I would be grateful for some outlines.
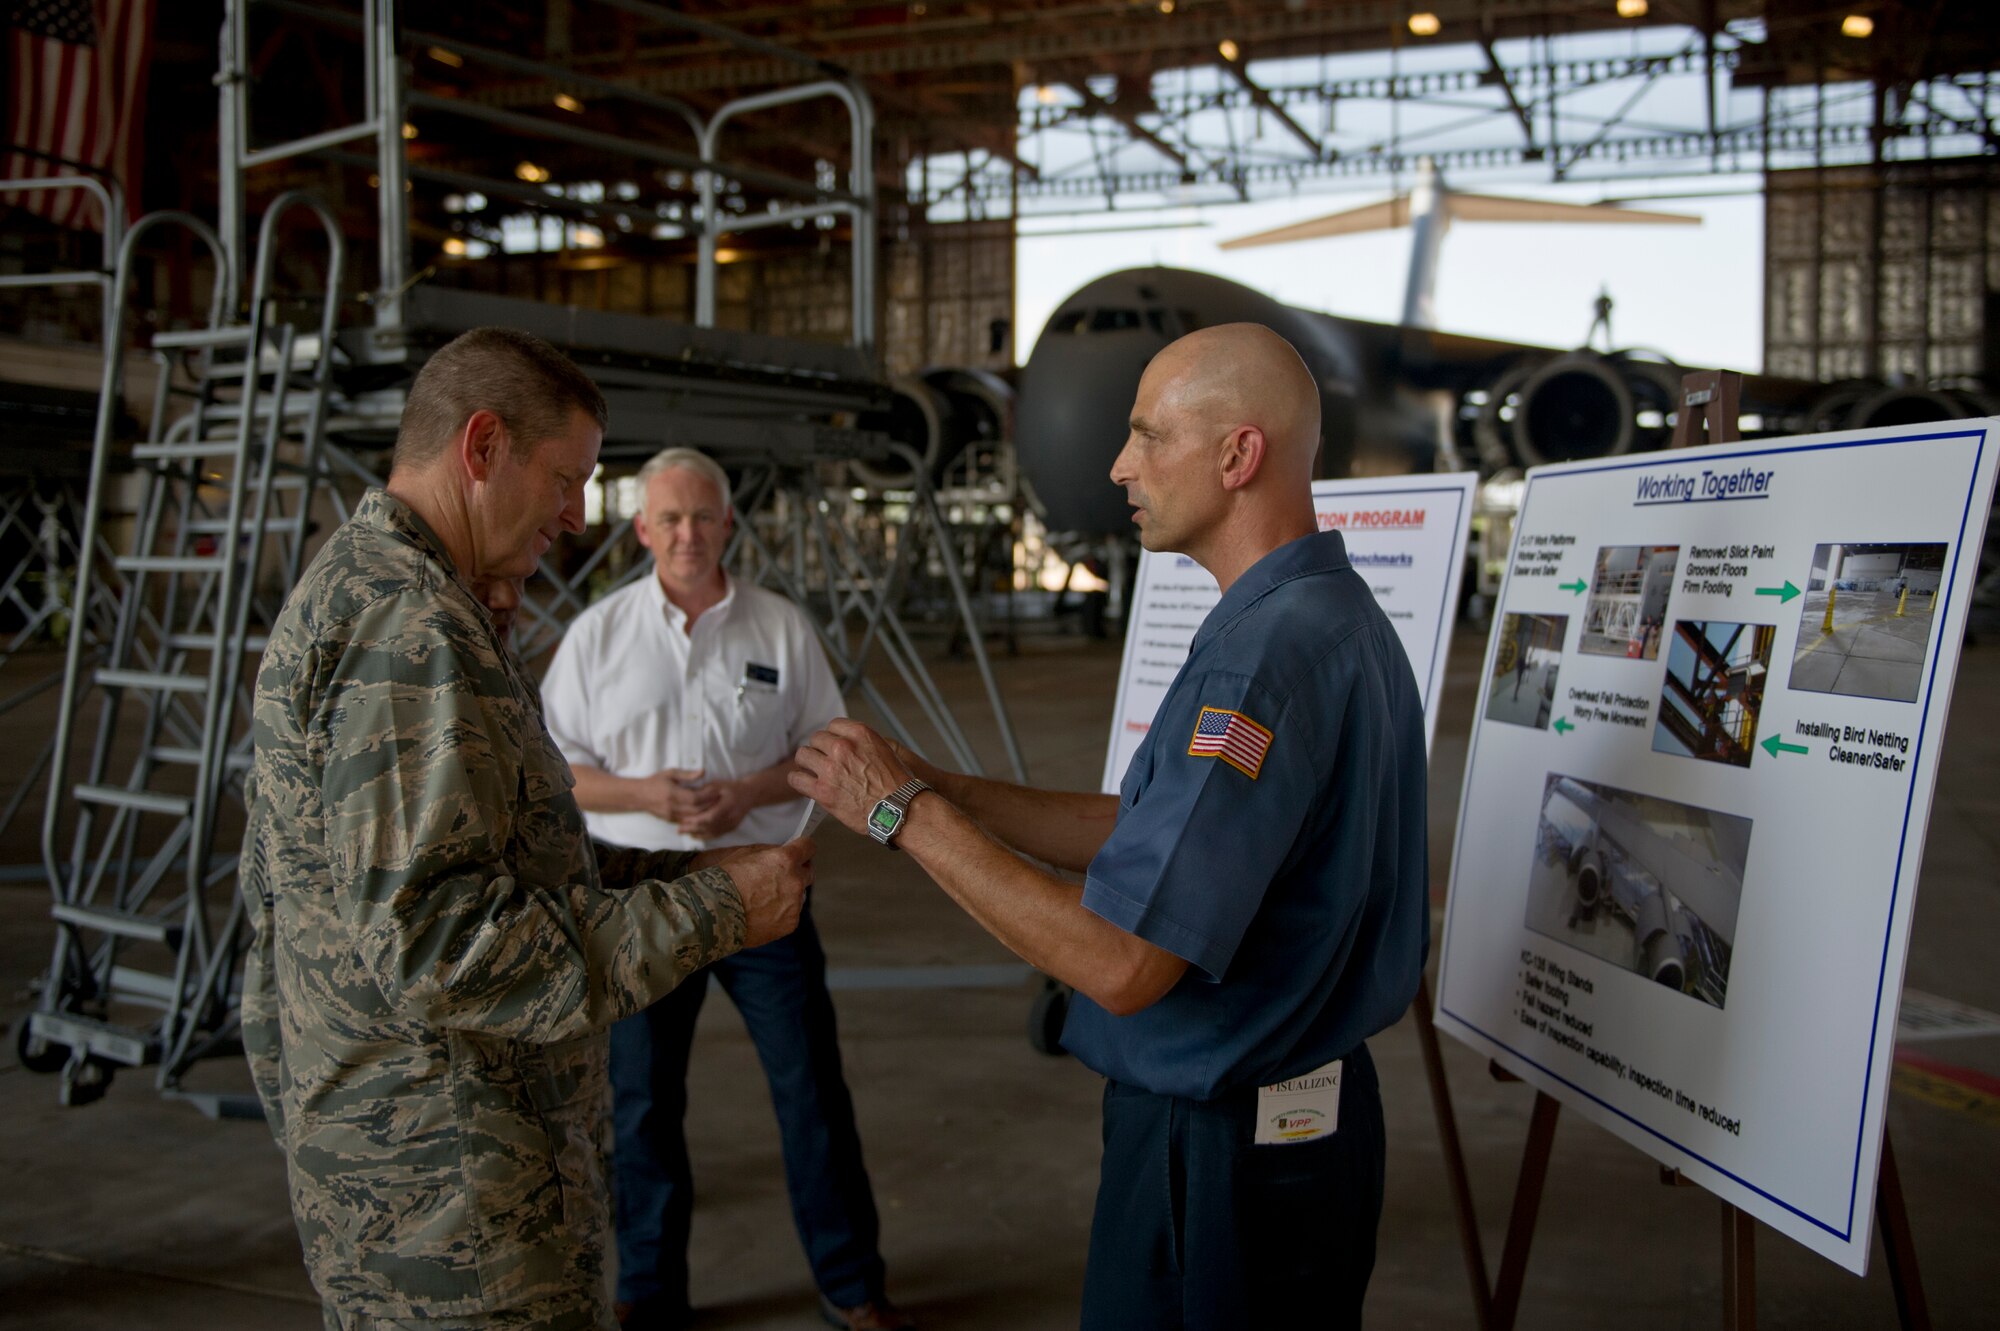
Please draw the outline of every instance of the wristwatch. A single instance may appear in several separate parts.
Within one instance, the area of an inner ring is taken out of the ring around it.
[[[908,807],[917,794],[933,788],[920,779],[912,778],[904,783],[888,796],[875,804],[867,819],[868,834],[877,842],[896,850],[893,841],[906,820]]]

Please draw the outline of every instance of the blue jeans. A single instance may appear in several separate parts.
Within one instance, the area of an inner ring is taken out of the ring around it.
[[[791,936],[726,959],[691,977],[648,1010],[615,1024],[610,1035],[615,1135],[615,1191],[618,1255],[617,1299],[668,1307],[685,1307],[688,1290],[687,1250],[692,1210],[692,1175],[685,1137],[686,1073],[695,1026],[712,973],[742,1015],[772,1091],[794,1220],[819,1290],[841,1308],[881,1297],[885,1269],[878,1251],[878,1218],[841,1066],[833,1006],[826,987],[824,954],[809,909]]]
[[[1384,1186],[1384,1127],[1377,1078],[1365,1045],[1345,1056],[1336,1133],[1304,1144],[1255,1145],[1256,1087],[1244,1087],[1207,1102],[1168,1096],[1108,1081],[1104,1098],[1103,1159],[1086,1269],[1082,1319],[1083,1331],[1256,1331],[1285,1326],[1311,1326],[1317,1331],[1356,1331],[1372,1267]]]

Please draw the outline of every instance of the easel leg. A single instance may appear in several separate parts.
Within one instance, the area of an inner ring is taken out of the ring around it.
[[[1876,1203],[1877,1221],[1886,1253],[1888,1272],[1896,1302],[1900,1324],[1904,1331],[1930,1331],[1931,1324],[1908,1220],[1904,1197],[1890,1139],[1885,1126],[1882,1142]]]
[[[1525,1269],[1550,1157],[1560,1102],[1538,1090],[1535,1102],[1509,1221],[1507,1236],[1492,1298],[1492,1327],[1497,1331],[1512,1331],[1524,1283]]]
[[[1475,1317],[1480,1331],[1492,1331],[1492,1301],[1461,1142],[1443,1066],[1439,1042],[1432,1019],[1432,1000],[1427,977],[1421,977],[1414,1007],[1419,1040],[1434,1107],[1461,1245],[1473,1293]]]
[[[1721,1205],[1723,1262],[1723,1324],[1726,1331],[1755,1331],[1755,1219],[1724,1201]]]

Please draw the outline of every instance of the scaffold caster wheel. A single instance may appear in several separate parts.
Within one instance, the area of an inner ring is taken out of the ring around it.
[[[1028,1024],[1028,1037],[1031,1047],[1044,1055],[1061,1056],[1066,1053],[1059,1040],[1065,1022],[1071,994],[1070,988],[1052,979],[1046,979],[1042,990],[1033,1001]]]
[[[65,1046],[54,1044],[33,1035],[31,1031],[31,1019],[24,1016],[16,1028],[14,1045],[19,1064],[27,1070],[39,1074],[49,1074],[61,1070],[69,1059],[69,1051]]]
[[[102,1098],[112,1081],[115,1073],[115,1065],[103,1059],[77,1051],[72,1053],[62,1072],[62,1083],[59,1098],[63,1105],[69,1107],[81,1107]]]

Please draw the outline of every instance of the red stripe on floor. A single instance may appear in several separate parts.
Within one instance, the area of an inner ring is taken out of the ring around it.
[[[1948,1063],[1920,1054],[1898,1049],[1894,1057],[1896,1063],[1948,1080],[1984,1095],[2000,1100],[2000,1078]]]

